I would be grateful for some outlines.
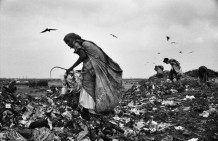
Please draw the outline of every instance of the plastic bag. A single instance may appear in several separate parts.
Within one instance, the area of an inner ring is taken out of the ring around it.
[[[7,141],[7,137],[6,133],[0,133],[0,140],[3,141]]]
[[[29,128],[31,129],[45,127],[50,128],[48,124],[48,120],[46,119],[39,119],[35,121],[31,123],[30,122]]]
[[[7,134],[7,138],[10,140],[8,141],[27,141],[23,136],[19,134],[16,130],[10,129],[11,130],[7,131],[6,136]]]
[[[83,130],[84,131],[79,132],[76,139],[78,141],[83,141],[83,138],[84,140],[87,135],[88,135],[89,131],[87,126],[82,123],[80,123],[80,125]]]
[[[48,128],[42,127],[44,128],[39,128],[38,130],[34,130],[33,133],[33,135],[34,141],[54,141],[55,136],[54,133],[52,133]]]

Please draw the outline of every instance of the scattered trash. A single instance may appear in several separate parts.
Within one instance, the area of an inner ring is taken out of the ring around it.
[[[0,133],[0,140],[3,141],[7,141],[7,137],[6,133]]]
[[[193,139],[189,139],[188,141],[198,141],[198,138],[191,138]]]
[[[177,93],[179,92],[175,89],[171,89],[169,90],[173,93]]]
[[[182,100],[186,100],[190,99],[191,100],[196,98],[193,96],[186,95],[186,97]]]
[[[210,109],[206,111],[202,111],[204,112],[198,115],[206,118],[211,114],[217,111],[215,108],[211,107],[210,108]]]
[[[161,140],[162,141],[173,141],[173,136],[169,135],[166,136],[166,137]]]
[[[174,127],[176,130],[184,130],[184,127],[180,126]]]
[[[167,107],[167,105],[172,106],[178,105],[173,101],[167,101],[169,100],[165,101],[162,101],[162,105],[166,105]]]
[[[184,110],[182,111],[188,111],[192,108],[188,107],[186,107],[182,109]]]
[[[149,80],[143,80],[133,87],[123,92],[120,103],[110,114],[104,115],[92,115],[89,121],[82,119],[80,115],[81,111],[80,106],[76,101],[76,89],[72,90],[68,89],[64,92],[60,90],[52,91],[47,91],[45,95],[35,97],[23,95],[23,94],[14,95],[15,91],[7,90],[8,87],[1,89],[0,98],[1,103],[0,108],[1,120],[0,129],[0,140],[32,140],[37,141],[41,140],[72,141],[85,141],[100,140],[98,141],[110,140],[114,141],[123,140],[135,141],[142,140],[150,140],[171,141],[175,139],[182,140],[196,141],[201,140],[217,140],[218,138],[217,120],[214,120],[218,117],[217,102],[218,97],[217,88],[203,90],[190,80],[182,80],[189,82],[186,86],[187,91],[179,93],[178,88],[169,80],[168,82],[165,78],[157,79],[157,78]]]
[[[79,133],[76,138],[77,141],[83,141],[84,138],[85,140],[86,135],[89,133],[88,128],[87,126],[82,123],[80,123],[80,125],[83,130],[84,131],[79,132]],[[87,138],[86,139],[87,141]],[[89,139],[88,138],[88,140],[89,140]]]

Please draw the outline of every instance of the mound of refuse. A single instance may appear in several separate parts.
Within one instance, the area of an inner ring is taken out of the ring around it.
[[[144,80],[133,86],[129,89],[124,91],[119,105],[110,113],[99,115],[91,115],[89,122],[80,117],[81,109],[78,103],[78,98],[77,94],[71,94],[61,95],[57,93],[50,94],[38,97],[33,97],[29,95],[14,95],[15,87],[3,87],[1,92],[0,99],[1,103],[0,110],[1,117],[0,121],[0,140],[19,141],[97,141],[156,141],[173,141],[177,140],[194,141],[212,141],[218,140],[218,86],[212,79],[210,85],[202,88],[199,85],[196,78],[186,77],[182,79],[183,87],[178,87],[170,82],[166,77],[158,78],[154,76],[149,79]]]
[[[198,69],[195,69],[185,72],[186,75],[191,76],[197,78],[198,76]],[[207,69],[208,77],[215,78],[213,77],[218,77],[218,72],[215,71],[210,69]]]

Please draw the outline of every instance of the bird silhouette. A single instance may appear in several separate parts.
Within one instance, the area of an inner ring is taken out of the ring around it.
[[[56,29],[50,29],[46,28],[46,29],[39,33],[50,32],[52,30],[58,30]]]
[[[161,54],[159,53],[158,53],[156,54]]]
[[[168,42],[170,38],[169,36],[166,36],[167,40]]]
[[[112,34],[109,34],[113,37],[118,38],[118,37]]]
[[[180,51],[178,52],[182,54],[182,51]]]
[[[193,53],[195,51],[192,51],[188,53]]]

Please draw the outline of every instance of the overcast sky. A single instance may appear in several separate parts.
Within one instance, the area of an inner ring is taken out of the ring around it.
[[[163,57],[173,58],[179,61],[184,72],[197,68],[203,65],[218,72],[218,4],[216,0],[0,0],[0,77],[19,78],[49,78],[49,72],[52,67],[57,66],[68,68],[77,60],[78,56],[64,43],[63,39],[66,34],[72,32],[79,34],[84,39],[93,41],[98,45],[116,62],[120,65],[123,70],[123,78],[147,78],[155,73],[154,68],[155,65],[163,65],[166,70],[170,70],[171,66],[163,63]],[[52,70],[52,78],[59,78],[65,72],[59,69]],[[59,30],[43,33],[39,33],[46,28],[54,28]],[[110,34],[115,34],[118,38],[114,38]],[[80,64],[76,69],[82,69]],[[166,36],[170,37],[169,41],[166,40]],[[175,41],[175,45],[170,43]]]

